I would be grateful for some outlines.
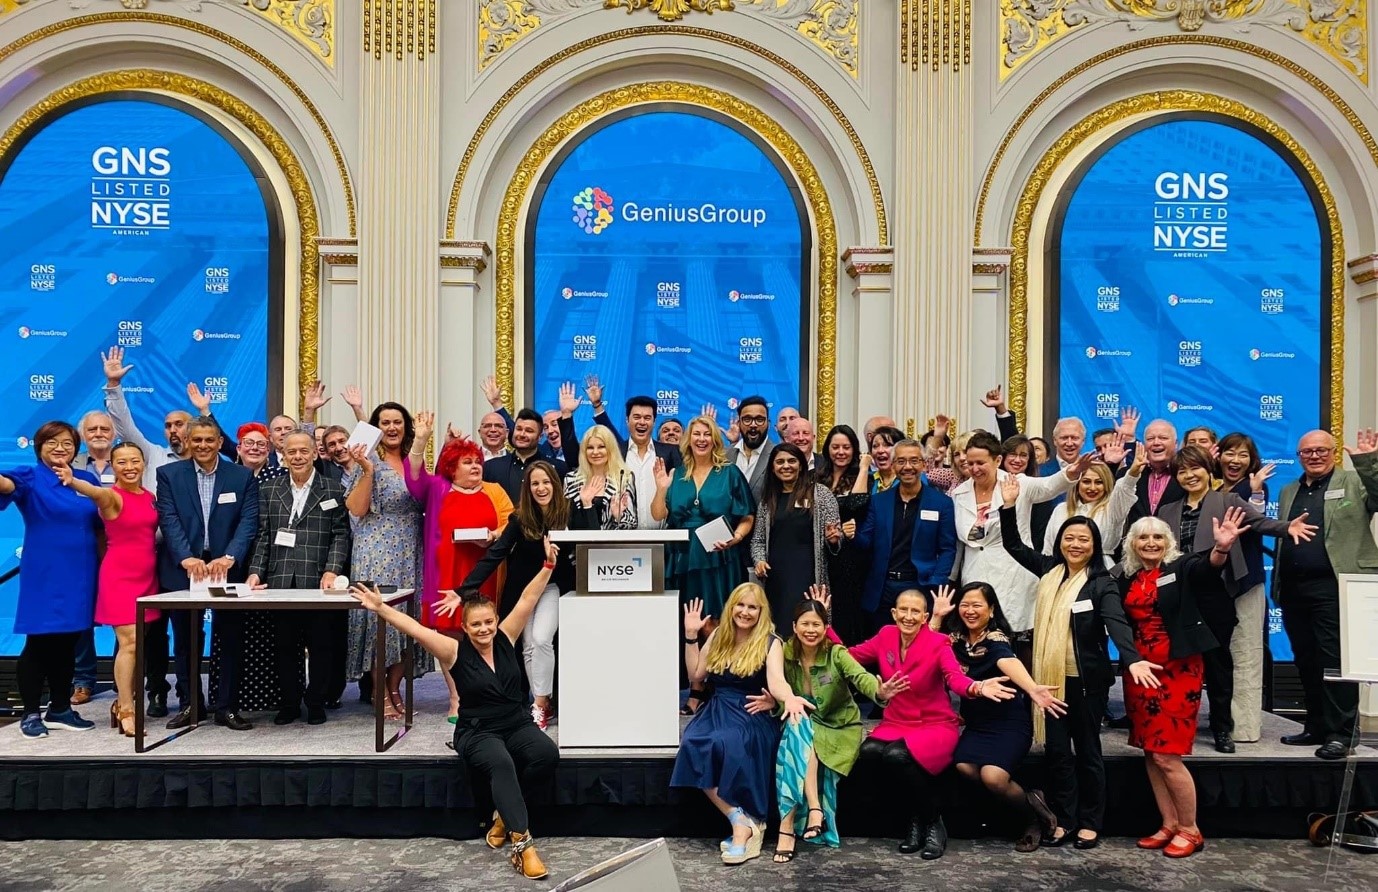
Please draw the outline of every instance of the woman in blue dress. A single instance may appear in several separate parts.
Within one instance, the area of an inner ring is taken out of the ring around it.
[[[23,703],[22,733],[27,739],[45,737],[50,729],[85,731],[94,727],[94,723],[79,716],[69,704],[77,637],[93,625],[98,569],[98,545],[102,522],[94,502],[63,486],[53,468],[71,465],[80,441],[76,430],[64,421],[51,421],[41,426],[32,439],[39,464],[9,469],[0,474],[0,510],[17,505],[25,526],[14,633],[27,636],[17,667],[18,683]],[[47,716],[40,715],[41,695],[45,682],[51,694]],[[100,481],[87,470],[73,470],[73,475],[99,487]]]
[[[732,834],[722,845],[722,861],[732,866],[759,857],[770,803],[780,724],[771,711],[777,701],[784,706],[785,721],[800,721],[813,705],[792,692],[783,672],[783,646],[775,635],[765,591],[758,585],[745,582],[730,594],[723,612],[728,621],[711,633],[701,649],[697,639],[709,617],[704,614],[702,601],[694,598],[684,609],[685,661],[692,684],[701,684],[706,677],[714,684],[714,695],[696,714],[684,731],[670,782],[670,786],[702,789],[709,800],[731,822]]]

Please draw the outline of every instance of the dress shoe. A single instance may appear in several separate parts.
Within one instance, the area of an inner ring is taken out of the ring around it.
[[[1130,721],[1127,715],[1116,717],[1107,717],[1106,726],[1111,729],[1122,730],[1126,730],[1130,728]]]
[[[1188,832],[1184,830],[1178,830],[1172,841],[1163,848],[1164,855],[1170,858],[1185,858],[1203,850],[1205,846],[1205,841],[1202,835]],[[1178,843],[1179,839],[1185,841],[1185,845]]]
[[[507,840],[507,831],[500,815],[495,811],[489,828],[485,836],[485,840],[488,846],[493,849],[501,849]]]
[[[307,706],[307,723],[310,725],[319,725],[324,724],[327,720],[327,714],[324,708],[320,706]]]
[[[325,708],[331,710],[337,710],[342,708],[342,702],[338,698],[326,701],[324,705]]]
[[[205,716],[204,710],[199,711],[195,720],[193,717],[193,706],[187,706],[177,713],[171,720],[167,722],[166,727],[173,730],[185,728],[191,726],[194,721],[198,721]]]
[[[1307,746],[1320,745],[1325,742],[1322,735],[1314,733],[1310,731],[1304,731],[1297,734],[1287,735],[1280,738],[1280,742],[1285,745],[1292,746]]]
[[[529,879],[543,879],[548,875],[548,871],[536,850],[533,840],[529,832],[522,834],[512,833],[508,834],[512,844],[510,860],[515,870],[523,876]]]
[[[291,724],[301,717],[301,713],[299,708],[291,707],[284,707],[278,711],[273,720],[274,724],[279,726]]]
[[[162,718],[168,716],[167,697],[166,693],[156,693],[148,695],[148,705],[146,711],[146,716],[150,718]]]
[[[906,837],[898,844],[898,851],[903,854],[912,854],[917,852],[923,847],[923,843],[927,830],[927,823],[915,817],[910,823]]]
[[[214,718],[215,724],[236,731],[245,731],[253,729],[253,724],[241,717],[237,712],[228,710],[217,711]]]
[[[89,702],[92,699],[93,691],[91,687],[84,685],[76,685],[73,690],[70,699],[71,705],[82,705]]]
[[[1315,756],[1321,759],[1330,761],[1346,759],[1350,754],[1350,748],[1343,741],[1332,740],[1319,747],[1315,752]]]
[[[1097,836],[1089,839],[1078,836],[1073,840],[1073,848],[1077,850],[1091,850],[1099,847],[1101,840],[1098,834]]]
[[[1175,831],[1165,826],[1158,830],[1155,834],[1142,838],[1137,841],[1137,847],[1141,849],[1150,850],[1158,850],[1167,846],[1172,840],[1175,835]]]
[[[1221,753],[1232,754],[1236,752],[1236,748],[1235,743],[1229,732],[1218,731],[1214,733],[1214,744],[1216,751]]]
[[[942,818],[938,817],[929,825],[924,844],[920,854],[924,860],[936,860],[944,855],[948,839],[948,835]]]

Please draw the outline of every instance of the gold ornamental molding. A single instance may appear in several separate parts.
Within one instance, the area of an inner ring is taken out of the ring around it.
[[[1342,225],[1335,199],[1323,175],[1305,149],[1281,125],[1241,102],[1214,94],[1182,90],[1172,90],[1138,94],[1099,109],[1072,126],[1044,154],[1029,177],[1016,208],[1013,229],[1013,253],[1010,262],[1009,406],[1026,430],[1029,422],[1025,416],[1028,387],[1029,258],[1032,250],[1043,251],[1043,245],[1030,245],[1035,213],[1054,174],[1088,141],[1103,142],[1130,121],[1151,120],[1153,116],[1182,111],[1209,112],[1242,121],[1269,135],[1295,157],[1315,187],[1323,205],[1331,243],[1330,291],[1331,295],[1330,415],[1331,429],[1338,434],[1344,430],[1344,330],[1345,260]]]
[[[507,187],[499,214],[495,255],[497,287],[496,302],[496,377],[508,406],[514,403],[518,240],[535,185],[553,155],[593,123],[617,111],[634,106],[655,103],[682,104],[689,110],[705,107],[733,119],[762,137],[789,167],[808,203],[816,240],[818,277],[816,407],[818,428],[828,430],[835,420],[838,242],[833,209],[821,177],[805,149],[780,124],[759,109],[726,92],[700,85],[660,80],[619,87],[582,102],[549,126],[522,157]]]
[[[180,74],[152,69],[128,69],[103,73],[85,78],[53,92],[21,115],[0,138],[0,157],[4,156],[28,130],[43,117],[73,102],[115,92],[140,91],[186,97],[214,106],[246,127],[273,157],[288,182],[298,220],[300,257],[298,362],[298,410],[306,386],[317,377],[319,346],[319,251],[316,240],[319,233],[317,210],[308,180],[290,145],[265,118],[252,107],[235,96],[210,83]]]
[[[972,0],[900,0],[900,61],[916,73],[923,66],[935,72],[947,67],[956,73],[962,66],[971,64],[972,18]]]
[[[363,0],[363,21],[362,26],[363,50],[366,55],[371,54],[377,62],[386,56],[398,61],[414,55],[420,62],[436,52],[437,0]]]
[[[50,37],[77,28],[132,21],[178,28],[221,42],[254,61],[279,79],[302,105],[315,123],[329,146],[339,177],[346,208],[349,236],[356,236],[357,218],[352,182],[341,150],[326,120],[305,91],[282,69],[256,49],[226,33],[197,22],[180,17],[142,12],[100,13],[62,20],[27,33],[11,43],[0,48],[0,63],[13,54]]]
[[[788,73],[806,87],[831,114],[845,133],[857,156],[868,183],[877,224],[878,242],[885,245],[889,242],[887,214],[882,190],[875,170],[860,136],[830,94],[804,72],[786,59],[749,41],[728,33],[682,25],[655,25],[645,27],[624,29],[595,36],[570,46],[544,59],[513,84],[489,110],[472,137],[459,164],[452,186],[447,209],[445,237],[454,240],[461,193],[468,172],[479,145],[501,113],[518,95],[552,67],[583,52],[611,43],[651,35],[669,35],[699,38],[724,44],[752,53]]]
[[[509,0],[478,0],[478,65],[482,71],[505,51],[541,27],[583,11],[594,9],[623,9],[629,14],[643,10],[653,12],[664,22],[677,22],[690,12],[733,11],[762,19],[800,36],[833,61],[854,80],[860,77],[859,25],[861,0],[689,0]]]
[[[1002,81],[1048,47],[1079,28],[1105,23],[1120,23],[1135,31],[1155,22],[1174,24],[1183,32],[1197,32],[1205,26],[1226,26],[1239,33],[1258,27],[1293,34],[1317,47],[1366,85],[1369,81],[1367,0],[1036,0],[1000,0],[1001,32],[1000,77]]]
[[[986,170],[978,195],[973,232],[973,244],[982,245],[985,211],[996,173],[1017,134],[1037,110],[1067,84],[1087,71],[1115,58],[1142,50],[1150,51],[1180,45],[1226,49],[1242,53],[1282,68],[1311,87],[1336,109],[1359,137],[1374,163],[1378,166],[1378,142],[1357,112],[1325,80],[1285,56],[1249,43],[1209,35],[1185,34],[1157,37],[1115,47],[1082,62],[1065,72],[1039,94],[1020,114],[1006,132]]]

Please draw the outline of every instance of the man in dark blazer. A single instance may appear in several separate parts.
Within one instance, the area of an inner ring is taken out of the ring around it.
[[[823,456],[815,451],[816,441],[815,431],[812,422],[801,415],[791,421],[787,429],[786,440],[796,446],[804,455],[809,464],[807,470],[815,471],[821,467],[823,460]]]
[[[163,465],[157,469],[157,505],[163,542],[158,554],[158,580],[163,591],[182,591],[204,579],[243,582],[259,519],[258,484],[250,471],[220,457],[223,438],[216,422],[204,417],[191,421],[184,430],[191,458]],[[220,639],[220,680],[211,702],[216,724],[235,730],[248,730],[253,726],[237,714],[236,687],[241,654],[243,614],[235,610],[213,611],[212,634]],[[180,712],[166,726],[172,729],[187,727],[205,711],[199,679],[190,679],[190,631],[193,620],[199,622],[199,611],[174,611],[172,623],[176,642],[176,662],[179,685],[187,695]]]
[[[957,542],[953,503],[950,497],[926,483],[922,471],[924,465],[923,448],[917,440],[907,439],[895,444],[892,451],[892,464],[899,484],[873,496],[866,517],[855,533],[856,543],[871,553],[871,562],[863,589],[861,606],[874,632],[890,621],[889,612],[901,592],[917,588],[931,595],[938,586],[947,583],[952,572],[957,552]]]
[[[739,443],[728,450],[728,459],[746,477],[758,506],[762,500],[769,462],[768,457],[772,447],[769,438],[770,427],[767,403],[763,396],[754,395],[742,398],[737,407],[737,423],[740,434]]]
[[[543,450],[540,440],[543,422],[541,416],[528,407],[518,411],[512,435],[512,450],[506,455],[484,462],[483,471],[484,481],[501,485],[515,505],[520,503],[521,485],[526,468],[532,461],[543,460],[552,463],[561,478],[568,472],[564,461]]]
[[[1145,429],[1143,441],[1147,466],[1140,477],[1137,488],[1138,500],[1127,516],[1124,528],[1126,532],[1132,524],[1141,517],[1157,515],[1161,506],[1184,498],[1186,493],[1177,481],[1173,463],[1176,456],[1177,436],[1175,427],[1164,419],[1154,419]]]
[[[283,457],[288,473],[264,484],[260,491],[260,525],[247,580],[253,588],[292,589],[329,589],[344,570],[350,554],[351,534],[342,484],[315,470],[315,439],[306,431],[295,431],[283,439]],[[273,723],[286,726],[300,717],[304,692],[308,723],[316,726],[326,721],[325,710],[334,657],[344,645],[329,612],[317,611],[277,611],[274,615],[276,635],[276,654],[280,691],[280,707]],[[303,693],[300,681],[302,643],[309,652],[309,682]]]

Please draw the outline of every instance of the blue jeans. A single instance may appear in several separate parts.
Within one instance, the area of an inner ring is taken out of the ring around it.
[[[94,629],[90,628],[79,634],[75,647],[75,664],[73,676],[73,687],[86,687],[94,692],[97,680],[97,656],[94,638]]]

